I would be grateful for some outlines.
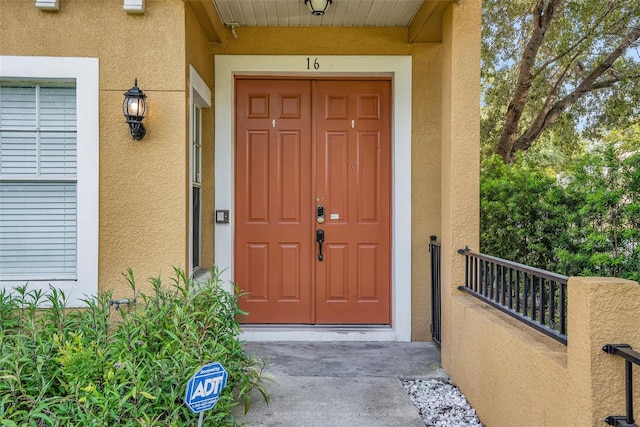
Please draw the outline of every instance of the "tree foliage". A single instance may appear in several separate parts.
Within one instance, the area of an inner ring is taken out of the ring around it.
[[[556,255],[559,261],[558,268],[570,275],[608,276],[623,277],[636,280],[640,279],[640,153],[633,154],[620,150],[618,145],[612,144],[584,156],[570,172],[566,178],[564,206],[566,211],[566,227],[556,247]]]
[[[564,215],[563,209],[554,204],[561,195],[554,177],[543,170],[530,168],[519,162],[514,165],[506,165],[497,155],[484,160],[481,175],[481,246],[482,252],[535,267],[553,270],[557,263],[554,253],[555,237],[561,233],[564,226]]]
[[[640,63],[638,55],[638,41],[640,37],[640,0],[612,0],[594,1],[572,0],[483,0],[482,72],[483,97],[482,138],[485,150],[497,152],[506,163],[514,163],[516,152],[529,149],[536,140],[536,145],[553,145],[558,154],[570,155],[579,151],[580,134],[595,135],[603,131],[627,126],[636,119],[640,110]]]
[[[640,280],[640,151],[640,128],[633,127],[621,131],[613,132],[607,136],[605,143],[583,155],[574,165],[561,174],[521,161],[507,166],[498,155],[484,160],[481,177],[481,246],[483,252],[529,265],[567,275],[613,276]]]

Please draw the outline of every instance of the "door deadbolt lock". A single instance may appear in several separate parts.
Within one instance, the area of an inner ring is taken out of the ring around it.
[[[325,222],[325,213],[324,206],[322,205],[318,205],[317,208],[317,219],[316,217],[317,223],[321,224]]]

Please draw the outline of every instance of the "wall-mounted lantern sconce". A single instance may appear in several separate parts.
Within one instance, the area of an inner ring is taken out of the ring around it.
[[[332,2],[332,0],[304,0],[304,2],[307,6],[313,15],[320,16],[324,15],[326,10]]]
[[[133,87],[124,93],[125,98],[123,104],[123,112],[130,129],[130,134],[134,140],[140,140],[146,135],[146,130],[142,122],[146,113],[146,95],[137,87],[137,77]]]

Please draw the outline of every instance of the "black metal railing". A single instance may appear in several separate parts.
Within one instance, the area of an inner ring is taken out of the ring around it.
[[[432,340],[439,345],[441,345],[441,246],[436,240],[436,236],[430,236],[430,241],[429,248],[431,264],[431,274],[432,310],[430,331],[431,329]]]
[[[633,350],[631,346],[626,344],[608,344],[603,346],[603,351],[609,354],[622,356],[625,360],[625,386],[626,408],[626,416],[609,416],[605,418],[605,423],[612,426],[616,426],[637,427],[633,417],[633,393],[632,364],[640,365],[640,353]]]
[[[472,251],[468,248],[458,250],[458,253],[465,256],[465,285],[457,288],[472,295],[556,340],[566,345],[567,341],[567,285],[568,277],[554,273]]]

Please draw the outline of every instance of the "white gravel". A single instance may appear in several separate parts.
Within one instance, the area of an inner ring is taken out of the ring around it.
[[[424,379],[411,380],[403,379],[402,384],[427,427],[452,427],[459,426],[482,427],[482,424],[476,415],[475,410],[471,407],[463,394],[454,386],[445,380],[437,379]]]

